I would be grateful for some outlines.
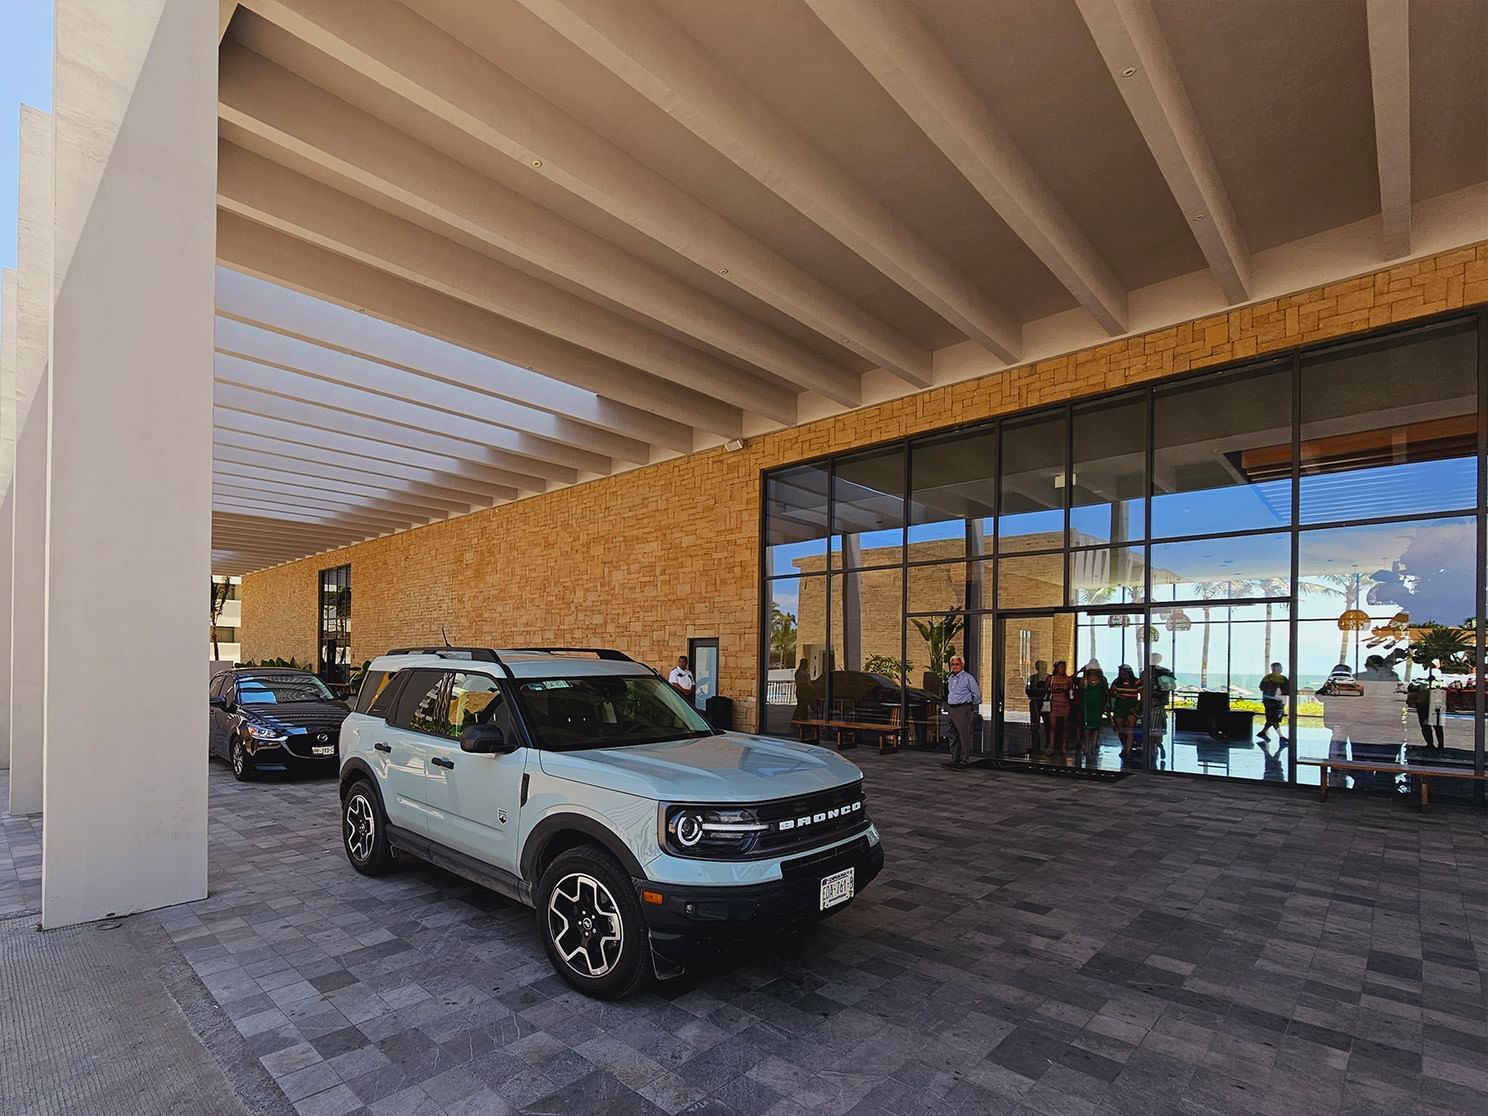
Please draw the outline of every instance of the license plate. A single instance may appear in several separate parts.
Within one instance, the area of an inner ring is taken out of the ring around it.
[[[820,889],[820,909],[825,910],[836,905],[846,902],[854,896],[855,868],[848,868],[822,879]]]
[[[323,746],[312,746],[312,754],[318,756],[329,756],[334,754],[335,750],[335,745],[327,745]]]

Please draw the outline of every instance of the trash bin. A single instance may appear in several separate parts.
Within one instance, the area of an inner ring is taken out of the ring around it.
[[[707,699],[705,705],[705,716],[709,723],[716,729],[724,731],[732,731],[734,721],[734,704],[731,698],[719,695],[715,695]]]

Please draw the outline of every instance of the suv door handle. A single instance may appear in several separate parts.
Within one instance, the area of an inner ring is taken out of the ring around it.
[[[382,742],[374,743],[374,749],[386,753],[390,753],[392,749],[390,745]]]
[[[440,757],[434,757],[431,761],[433,765],[448,769],[453,769],[455,765],[454,761]]]

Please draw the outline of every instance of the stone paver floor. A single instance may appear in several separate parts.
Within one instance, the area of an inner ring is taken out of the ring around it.
[[[886,872],[845,913],[807,935],[615,1005],[573,995],[548,966],[528,910],[417,863],[375,881],[354,874],[339,849],[334,785],[327,781],[238,784],[216,764],[210,777],[211,898],[155,915],[301,1113],[308,1115],[536,1112],[891,1113],[1473,1113],[1488,1111],[1488,815],[1452,807],[1421,816],[1402,804],[1340,794],[1324,806],[1306,793],[1142,775],[1114,784],[988,771],[950,772],[931,755],[864,756],[872,810],[885,836]]]

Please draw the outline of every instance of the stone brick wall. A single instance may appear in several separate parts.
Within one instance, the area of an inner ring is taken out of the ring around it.
[[[741,452],[711,450],[267,570],[243,579],[244,657],[314,657],[317,571],[344,562],[352,563],[354,662],[401,643],[438,639],[442,625],[453,641],[483,644],[605,644],[658,666],[668,664],[692,636],[720,639],[721,692],[735,699],[737,719],[746,727],[755,724],[759,622],[758,575],[760,472],[781,464],[1138,383],[1488,301],[1488,247],[1485,243],[1254,305],[910,396],[751,440]]]

